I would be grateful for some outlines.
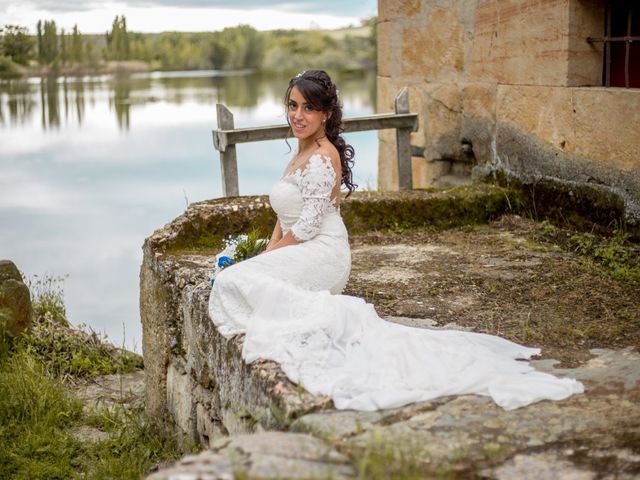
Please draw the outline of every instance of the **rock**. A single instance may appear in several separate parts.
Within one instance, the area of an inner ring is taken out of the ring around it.
[[[21,275],[18,269],[14,263],[8,260],[2,260],[0,263],[0,319],[5,325],[6,330],[8,334],[15,337],[19,335],[30,327],[33,313],[29,289],[24,283]]]
[[[8,260],[0,260],[0,283],[10,279],[16,280],[22,282],[23,280],[21,275],[17,267],[12,261]]]
[[[197,455],[186,456],[173,466],[155,473],[146,478],[149,480],[231,480],[235,479],[233,465],[229,457],[209,451],[205,451]]]
[[[81,442],[99,442],[107,440],[109,438],[109,434],[106,432],[97,428],[85,425],[75,427],[69,431],[71,435]]]
[[[139,407],[143,404],[144,390],[144,371],[140,370],[135,372],[124,374],[103,375],[97,377],[92,381],[84,385],[78,386],[75,390],[76,396],[84,402],[86,411],[105,409],[113,411],[116,406],[126,409]]]
[[[560,480],[591,480],[596,478],[596,473],[579,468],[570,462],[553,452],[544,452],[527,455],[516,455],[509,461],[497,468],[490,477],[497,480],[504,480],[516,478],[523,480],[536,480],[542,478],[552,478]]]
[[[199,454],[186,457],[173,466],[150,475],[147,480],[205,480],[243,478],[251,479],[288,478],[304,479],[317,478],[330,478],[334,479],[351,478],[355,476],[355,471],[346,457],[318,439],[306,434],[279,432],[264,432],[257,434],[249,434],[226,438],[216,443],[213,449]]]

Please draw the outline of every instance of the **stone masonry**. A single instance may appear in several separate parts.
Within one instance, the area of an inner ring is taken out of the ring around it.
[[[575,254],[551,244],[534,241],[551,227],[512,215],[501,216],[515,200],[507,190],[483,185],[442,192],[360,193],[342,204],[352,246],[353,266],[346,294],[364,296],[387,320],[422,328],[468,329],[495,334],[543,348],[543,357],[532,362],[540,370],[576,378],[585,383],[585,393],[560,402],[542,402],[507,412],[486,398],[472,395],[440,398],[395,409],[372,412],[336,411],[328,398],[314,396],[289,381],[274,362],[258,361],[246,366],[241,357],[242,336],[226,339],[219,334],[207,314],[208,276],[217,247],[214,238],[272,221],[265,197],[240,197],[191,204],[185,213],[146,239],[141,274],[141,303],[147,411],[166,420],[179,432],[206,447],[200,455],[187,457],[169,469],[152,473],[153,480],[250,478],[396,478],[412,474],[417,478],[532,478],[631,479],[640,474],[640,356],[637,349],[639,310],[635,286],[606,277],[593,266],[584,269]]]
[[[411,111],[420,114],[420,129],[412,134],[412,145],[424,148],[424,155],[413,157],[414,187],[449,186],[472,174],[482,176],[502,172],[529,183],[544,179],[555,179],[570,188],[577,186],[613,193],[624,201],[627,221],[637,224],[640,220],[640,89],[602,88],[603,49],[601,43],[588,44],[586,37],[602,37],[604,29],[604,2],[595,0],[547,0],[534,2],[521,0],[378,0],[378,109],[382,112],[393,111],[393,98],[402,86],[409,86]],[[394,131],[379,132],[379,188],[397,189],[396,153]]]
[[[264,223],[263,231],[270,231],[275,220],[265,197],[238,197],[191,204],[184,214],[156,232],[145,241],[140,278],[140,306],[143,329],[143,346],[146,383],[146,409],[151,415],[170,418],[182,434],[206,446],[218,436],[282,427],[303,413],[326,407],[329,403],[328,398],[314,397],[290,382],[273,362],[256,362],[247,366],[241,358],[242,338],[227,339],[218,333],[208,315],[209,277],[215,255],[221,248],[221,239],[230,232],[243,233]],[[480,222],[488,220],[506,209],[509,201],[505,189],[481,185],[473,189],[447,193],[406,192],[372,195],[367,193],[355,194],[342,206],[342,212],[352,232],[381,228],[438,225],[438,217],[446,223],[455,217],[457,221]],[[213,239],[209,246],[203,243],[203,238]]]

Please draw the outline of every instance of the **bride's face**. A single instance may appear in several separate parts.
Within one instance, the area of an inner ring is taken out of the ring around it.
[[[327,117],[327,113],[314,109],[301,94],[297,87],[294,86],[289,94],[288,109],[289,122],[292,128],[294,136],[300,140],[308,138],[317,138],[324,135],[324,127],[323,122]]]

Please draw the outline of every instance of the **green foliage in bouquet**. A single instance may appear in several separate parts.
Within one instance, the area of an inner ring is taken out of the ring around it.
[[[255,230],[253,230],[246,235],[246,239],[242,236],[238,238],[234,261],[236,263],[255,256],[264,251],[268,243],[268,239],[261,238],[259,233]]]

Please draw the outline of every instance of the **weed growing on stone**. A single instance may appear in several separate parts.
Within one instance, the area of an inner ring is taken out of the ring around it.
[[[291,415],[275,403],[272,401],[269,402],[269,408],[272,414],[277,421],[280,426],[285,430],[289,429],[294,419],[291,416]]]
[[[418,455],[419,449],[408,445],[400,445],[383,438],[381,434],[373,434],[364,449],[355,451],[350,454],[351,460],[358,473],[358,478],[375,480],[392,478],[397,479],[416,479],[425,478],[426,473],[422,465],[423,461]]]
[[[63,287],[65,278],[64,276],[46,276],[42,277],[35,275],[32,277],[28,278],[26,282],[32,297],[34,319],[45,319],[50,322],[62,325],[67,327],[66,309],[64,303],[64,291]]]

